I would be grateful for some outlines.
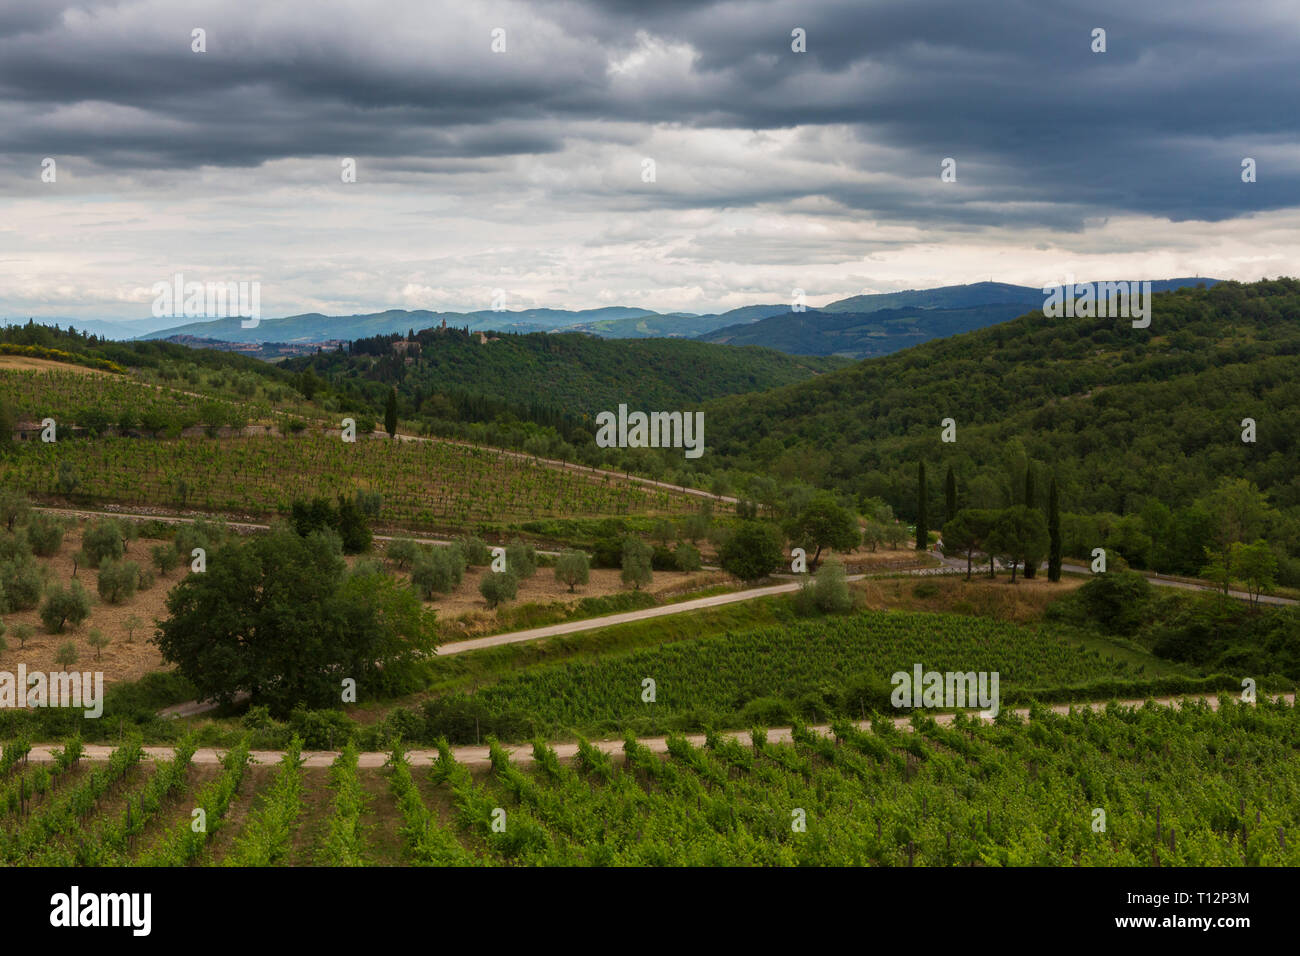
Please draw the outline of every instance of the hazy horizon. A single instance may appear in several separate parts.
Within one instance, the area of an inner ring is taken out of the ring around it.
[[[148,318],[153,284],[179,273],[198,281],[259,281],[264,315],[361,314],[384,310],[483,311],[500,292],[508,309],[622,306],[701,314],[788,300],[801,288],[810,307],[853,295],[989,281],[1038,286],[1073,276],[1205,276],[1246,281],[1300,272],[1300,160],[1296,153],[1295,16],[1283,2],[1227,10],[1210,3],[1099,4],[1088,12],[1011,6],[977,11],[955,2],[671,3],[644,10],[619,2],[490,3],[433,15],[419,2],[389,3],[382,18],[340,0],[237,9],[198,2],[0,4],[0,207],[0,315],[126,321]],[[1243,182],[1244,159],[1257,164],[1255,182]],[[355,160],[355,182],[344,182],[344,160]],[[55,181],[43,181],[43,160],[54,160]],[[1094,52],[1096,29],[1105,29],[1106,51]],[[956,180],[940,180],[947,159]]]

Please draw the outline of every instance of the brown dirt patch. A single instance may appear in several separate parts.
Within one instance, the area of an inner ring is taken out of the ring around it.
[[[1009,574],[1004,573],[993,579],[976,575],[968,583],[963,575],[919,576],[857,582],[850,587],[861,596],[864,606],[873,609],[898,609],[978,615],[1016,623],[1026,623],[1040,619],[1046,606],[1083,584],[1081,578],[1067,577],[1056,583],[1048,582],[1044,575],[1031,580],[1018,579],[1012,584]],[[938,593],[929,594],[935,587]]]
[[[157,577],[152,588],[138,592],[125,603],[114,605],[102,600],[97,593],[98,571],[81,565],[76,572],[76,578],[91,596],[92,608],[89,616],[79,627],[66,629],[61,635],[48,633],[40,621],[39,608],[5,615],[7,651],[0,655],[0,667],[13,672],[21,662],[30,671],[55,671],[63,669],[54,661],[58,650],[66,642],[73,642],[79,653],[77,669],[103,673],[105,683],[136,680],[153,671],[167,669],[157,648],[147,641],[153,633],[156,621],[167,618],[165,603],[167,592],[180,580],[181,570],[173,570],[168,577]],[[80,550],[82,525],[66,532],[60,553],[50,558],[37,558],[38,562],[49,569],[51,583],[67,586],[73,579],[73,556]],[[157,541],[143,538],[130,542],[125,557],[145,568],[152,566],[148,551]],[[91,628],[98,628],[111,639],[96,661],[95,650],[87,642]],[[14,633],[15,626],[23,622],[33,627],[33,635],[22,649]],[[131,629],[127,627],[127,621],[134,617],[143,623]]]
[[[39,358],[17,355],[0,355],[0,369],[19,370],[39,370],[69,372],[93,376],[106,376],[115,374],[104,370],[88,368],[83,366]]]
[[[570,593],[568,586],[554,579],[554,568],[538,568],[534,577],[519,581],[518,595],[510,604],[563,602],[573,603],[586,597],[604,596],[628,590],[622,583],[620,570],[592,568],[588,584]],[[491,573],[487,568],[471,568],[466,571],[460,586],[450,594],[425,604],[436,610],[441,621],[472,612],[481,612],[489,618],[494,616],[477,589],[484,574]],[[683,590],[709,586],[700,581],[712,581],[711,576],[702,576],[698,573],[669,572],[655,571],[652,583],[642,590],[656,596],[666,596]],[[409,580],[409,575],[399,574],[403,580]]]

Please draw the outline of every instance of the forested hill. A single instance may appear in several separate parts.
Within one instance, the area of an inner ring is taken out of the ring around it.
[[[439,392],[469,393],[521,406],[546,405],[575,418],[614,408],[621,402],[646,410],[676,410],[725,395],[746,394],[800,381],[849,364],[843,359],[792,356],[763,348],[739,348],[669,339],[607,340],[579,334],[547,334],[469,333],[450,328],[416,332],[417,349],[399,344],[403,336],[382,336],[350,342],[350,352],[328,352],[285,362],[285,367],[298,372],[309,367],[319,376],[342,383],[353,382],[371,394],[380,407],[390,385],[396,385],[404,398],[419,406]]]
[[[1134,329],[1128,319],[1047,318],[1037,311],[1000,325],[921,345],[762,395],[717,400],[706,406],[710,465],[828,486],[857,495],[882,497],[909,518],[916,514],[918,461],[929,466],[930,515],[943,516],[945,470],[955,468],[961,505],[997,507],[1022,501],[1026,462],[1034,461],[1040,498],[1051,470],[1060,482],[1061,510],[1085,514],[1136,514],[1156,500],[1171,509],[1188,508],[1225,478],[1249,478],[1279,511],[1269,541],[1282,541],[1293,556],[1300,551],[1300,280],[1281,279],[1247,284],[1225,282],[1208,289],[1186,288],[1156,295],[1149,329]],[[1159,539],[1163,518],[1157,515],[1132,530]],[[956,443],[941,442],[941,421],[956,420]],[[1257,421],[1257,441],[1242,442],[1243,420]]]
[[[698,336],[698,340],[739,346],[760,344],[792,354],[811,355],[840,355],[859,359],[892,353],[923,342],[1001,323],[1021,313],[1030,306],[1021,302],[948,309],[888,309],[865,313],[810,310],[773,316],[752,323],[727,326]],[[1038,292],[1037,302],[1044,297]]]

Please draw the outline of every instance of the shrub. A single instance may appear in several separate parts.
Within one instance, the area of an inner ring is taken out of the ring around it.
[[[459,550],[454,547],[436,547],[431,550],[420,549],[412,567],[411,582],[420,594],[423,600],[431,600],[435,594],[448,594],[461,583],[463,572],[463,564]]]
[[[90,646],[95,649],[96,655],[96,660],[100,659],[102,649],[110,643],[111,639],[98,628],[91,628],[87,640]]]
[[[783,726],[791,723],[793,715],[789,702],[778,698],[760,697],[750,701],[742,708],[739,719],[742,723],[764,727]]]
[[[405,570],[413,566],[421,555],[422,550],[419,544],[411,538],[401,538],[390,541],[386,549],[386,556],[398,570]]]
[[[137,629],[143,627],[144,623],[137,615],[130,615],[123,622],[127,632],[126,643],[133,643],[134,631]]]
[[[98,576],[97,588],[100,597],[112,604],[122,603],[134,596],[140,584],[140,566],[134,562],[108,559],[101,563]]]
[[[460,548],[469,566],[474,567],[481,567],[489,565],[492,557],[489,547],[480,537],[466,537],[459,541]]]
[[[337,749],[346,745],[355,731],[357,724],[341,711],[326,709],[308,709],[299,707],[293,710],[288,718],[289,729],[301,739],[305,747],[316,749]]]
[[[3,562],[31,557],[33,550],[25,529],[21,528],[13,532],[0,533],[0,562]]]
[[[201,548],[209,552],[224,540],[229,532],[223,522],[216,522],[200,519],[191,524],[183,525],[177,530],[173,543],[178,558],[186,563],[191,559],[193,548]]]
[[[512,574],[521,580],[532,577],[537,571],[537,556],[534,547],[515,538],[506,547],[506,562],[507,572]]]
[[[86,556],[86,562],[89,566],[97,568],[102,561],[120,559],[125,553],[125,535],[121,526],[114,519],[103,519],[90,523],[85,530],[82,540],[82,550]]]
[[[65,670],[69,669],[76,665],[79,655],[76,647],[74,643],[70,641],[60,646],[55,658],[57,664]]]
[[[922,599],[937,597],[941,592],[939,584],[932,580],[928,580],[917,583],[914,587],[912,592],[914,597]]]
[[[674,552],[674,558],[677,570],[684,572],[700,571],[702,564],[700,550],[691,544],[683,542],[678,544]]]
[[[518,582],[513,572],[490,572],[484,575],[480,581],[479,586],[480,593],[488,603],[489,608],[495,608],[500,604],[513,599],[517,593]]]
[[[675,556],[673,552],[664,546],[658,545],[654,545],[651,550],[651,568],[655,571],[677,571],[677,566]]]
[[[1132,634],[1142,622],[1145,611],[1151,599],[1151,584],[1137,572],[1109,570],[1093,577],[1077,590],[1077,599],[1090,619],[1105,630],[1127,635]]]
[[[0,604],[8,611],[28,610],[37,607],[41,600],[46,578],[46,570],[34,559],[30,557],[11,560],[0,564]]]
[[[750,519],[742,523],[720,548],[719,558],[722,568],[745,582],[757,581],[774,571],[782,562],[784,557],[782,536],[779,530],[772,525]]]
[[[160,574],[165,576],[176,567],[181,559],[173,545],[161,544],[154,546],[151,550],[151,557],[154,564]]]
[[[623,544],[621,538],[613,536],[602,536],[596,540],[592,548],[593,562],[594,566],[601,568],[620,568],[622,563]]]
[[[43,624],[50,633],[61,633],[69,622],[75,627],[80,625],[90,614],[90,598],[80,582],[73,580],[67,589],[54,585],[49,589],[39,612]]]
[[[65,529],[64,523],[56,517],[39,512],[32,515],[26,527],[26,535],[34,554],[41,557],[50,557],[56,555],[61,550]]]
[[[567,585],[572,594],[576,585],[586,585],[589,580],[589,559],[584,552],[573,550],[565,550],[560,555],[557,561],[554,572],[556,580]]]
[[[816,607],[824,613],[844,613],[852,609],[852,597],[847,583],[844,565],[837,560],[828,560],[815,574],[812,581],[812,596]]]
[[[852,597],[844,578],[842,565],[838,575],[833,571],[828,574],[823,573],[828,564],[819,569],[813,576],[803,576],[799,592],[794,597],[795,608],[799,614],[806,615],[817,613],[842,613],[852,609]]]
[[[0,490],[0,522],[6,530],[12,532],[17,524],[21,522],[29,512],[30,504],[26,496],[19,492],[5,488]],[[4,415],[5,433],[3,437],[6,441],[11,438],[8,415]],[[12,415],[12,408],[6,404],[2,411]]]
[[[637,537],[629,536],[624,540],[623,549],[621,580],[625,586],[633,586],[638,590],[644,585],[651,583],[653,576],[652,562],[653,554],[651,548]]]

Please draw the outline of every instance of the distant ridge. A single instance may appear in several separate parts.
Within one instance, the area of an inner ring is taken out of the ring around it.
[[[838,355],[859,359],[889,354],[929,340],[963,333],[1006,322],[1043,307],[1045,296],[1042,289],[986,281],[970,285],[852,297],[801,312],[788,311],[753,322],[721,327],[698,337],[702,341],[740,346],[757,344],[792,354],[820,356]],[[1201,284],[1210,287],[1220,280],[1196,278],[1151,280],[1152,293]],[[957,307],[948,304],[965,299],[968,303]]]
[[[539,308],[511,311],[444,312],[394,309],[339,317],[313,313],[261,320],[256,327],[245,329],[238,317],[193,321],[140,334],[145,322],[80,322],[77,326],[111,338],[130,338],[133,332],[143,339],[166,339],[183,336],[234,343],[306,343],[364,338],[448,325],[473,331],[531,332],[577,332],[607,338],[692,338],[706,341],[764,345],[797,354],[842,354],[856,356],[884,353],[878,349],[891,335],[889,328],[873,329],[874,343],[856,342],[851,334],[852,324],[833,327],[833,333],[820,339],[807,328],[810,315],[867,315],[894,310],[920,310],[926,322],[906,324],[903,314],[887,317],[902,331],[899,348],[933,337],[924,326],[963,331],[1006,320],[1041,306],[1044,294],[1037,288],[990,281],[928,289],[852,296],[803,313],[793,313],[787,303],[751,305],[716,314],[659,313],[648,309],[612,306],[581,310]],[[1152,281],[1153,292],[1202,282],[1213,286],[1215,279],[1186,278]],[[792,316],[804,316],[795,322],[803,331],[779,333],[775,330]]]

